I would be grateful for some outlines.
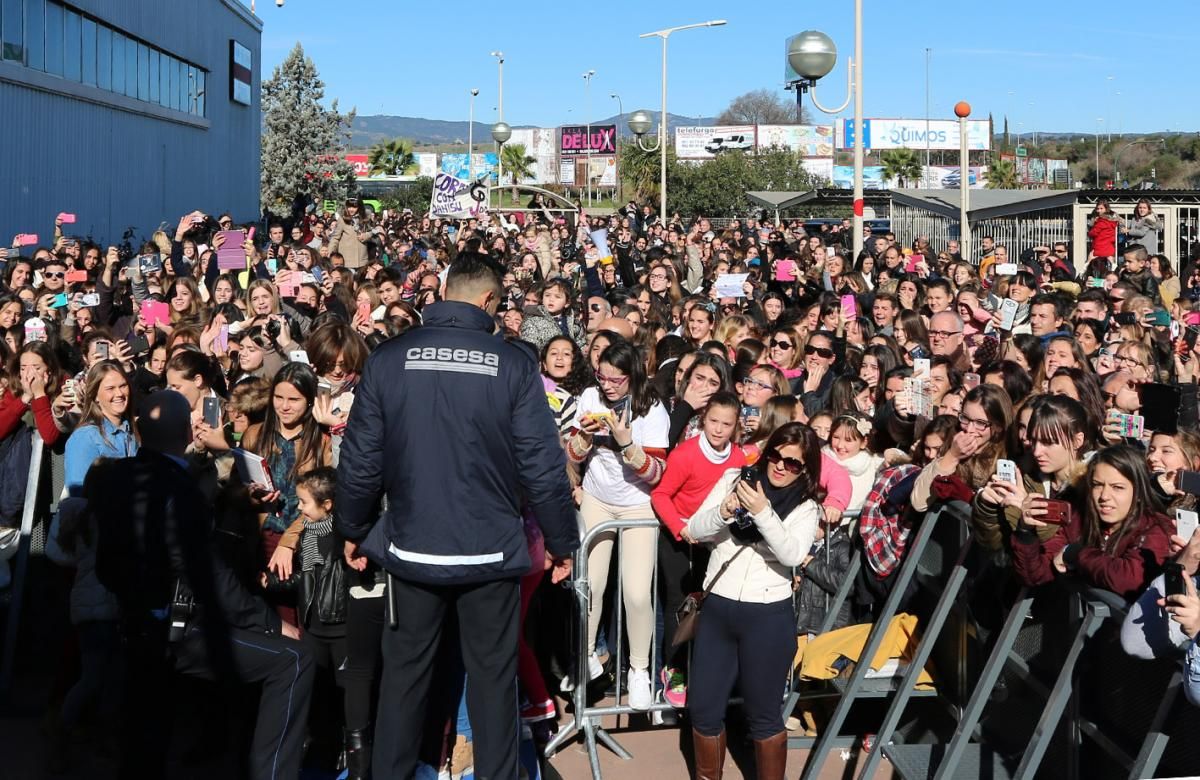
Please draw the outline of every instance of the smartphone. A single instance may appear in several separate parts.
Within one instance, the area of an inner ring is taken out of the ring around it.
[[[161,257],[156,254],[147,254],[137,256],[137,261],[138,267],[143,274],[156,273],[162,272],[163,269]]]
[[[974,389],[980,385],[981,379],[979,374],[971,372],[967,372],[963,374],[963,386],[969,391]]]
[[[1173,324],[1169,312],[1162,310],[1158,310],[1151,313],[1146,324],[1153,326],[1167,327]]]
[[[110,344],[105,341],[98,341],[96,344],[96,348],[97,356],[102,360],[107,360],[110,356]]]
[[[208,396],[203,399],[203,419],[208,426],[215,429],[220,427],[220,413],[221,403],[220,399],[214,396]]]
[[[926,357],[914,359],[913,368],[913,376],[925,379],[929,379],[931,370],[930,359]]]
[[[316,284],[323,284],[324,273],[320,267],[314,264],[310,270]]]
[[[1015,484],[1017,472],[1015,462],[1011,460],[1003,459],[999,459],[996,463],[996,467],[995,476],[998,481],[1003,481]]]
[[[1175,561],[1170,561],[1165,563],[1163,568],[1164,578],[1164,596],[1179,596],[1186,595],[1186,586],[1184,578],[1185,576],[1182,564]]]
[[[318,396],[326,397],[327,398],[331,397],[333,389],[332,384],[325,380],[320,380],[318,383]]]
[[[1178,423],[1182,399],[1182,392],[1179,386],[1155,383],[1148,383],[1137,386],[1141,402],[1145,428],[1152,431],[1173,434],[1178,431]]]
[[[76,222],[77,216],[72,213],[68,213],[64,212],[57,215],[57,220],[63,224],[72,224]]]
[[[305,350],[293,350],[288,353],[288,358],[291,363],[298,363],[309,364],[309,358]]]
[[[135,355],[142,355],[149,351],[150,346],[147,337],[143,334],[133,334],[128,337],[128,342],[131,352]]]
[[[1195,511],[1181,509],[1177,509],[1175,513],[1176,529],[1176,533],[1186,541],[1191,539],[1200,523],[1200,515]]]
[[[1005,263],[995,265],[995,274],[998,276],[1012,276],[1018,273],[1019,269],[1017,263]]]
[[[761,414],[761,410],[754,407],[743,405],[740,410],[740,417],[744,425],[744,423],[751,417],[759,417]]]
[[[1089,288],[1104,288],[1105,284],[1104,278],[1100,277],[1089,277],[1085,285]]]
[[[30,246],[38,244],[38,234],[20,234],[15,237],[14,242],[16,246]]]
[[[930,416],[932,405],[926,382],[923,378],[917,377],[905,378],[905,390],[909,393],[910,403],[910,411],[915,416],[926,417]]]
[[[1176,476],[1175,485],[1178,490],[1193,495],[1200,495],[1200,472],[1187,470],[1179,470]]]
[[[1046,511],[1042,517],[1042,521],[1054,525],[1069,525],[1071,519],[1072,507],[1070,503],[1066,501],[1053,499],[1044,499],[1044,504]]]
[[[1121,413],[1110,409],[1107,420],[1118,423],[1118,435],[1123,438],[1136,438],[1140,439],[1144,430],[1144,418],[1139,415]]]
[[[841,296],[840,302],[843,318],[847,321],[854,320],[857,316],[857,303],[855,295],[851,294]]]
[[[1001,317],[1000,330],[1011,331],[1015,323],[1015,317],[1019,306],[1018,302],[1010,298],[1006,298],[1001,302],[1000,309]]]
[[[1137,314],[1133,312],[1118,312],[1113,315],[1113,320],[1119,325],[1130,325],[1137,324]]]
[[[67,293],[61,293],[54,296],[50,305],[51,308],[63,308],[69,306],[69,299]]]
[[[372,321],[371,316],[371,308],[369,302],[362,302],[357,307],[357,315],[360,320],[368,323]]]
[[[759,473],[757,468],[753,466],[744,466],[740,468],[739,481],[744,482],[749,485],[753,485],[757,483],[759,479]]]
[[[99,297],[98,293],[90,293],[82,296],[80,303],[82,307],[95,307],[99,305]]]
[[[1188,325],[1184,331],[1182,337],[1189,350],[1193,350],[1195,347],[1198,335],[1200,335],[1200,328]]]
[[[920,359],[928,358],[931,354],[919,344],[912,347],[908,352],[909,356],[915,360]]]
[[[613,404],[611,411],[616,418],[623,419],[626,415],[630,408],[630,398],[627,396]]]
[[[229,325],[222,325],[219,329],[216,337],[214,341],[214,347],[221,352],[228,352],[229,334]]]
[[[246,239],[252,241],[254,240],[256,229],[254,226],[251,226],[246,233]]]
[[[84,282],[88,282],[88,274],[86,270],[82,269],[78,269],[74,270],[68,270],[65,275],[65,282],[69,284]]]

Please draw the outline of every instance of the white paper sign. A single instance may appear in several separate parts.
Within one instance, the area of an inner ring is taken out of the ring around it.
[[[745,297],[743,286],[749,275],[750,274],[723,274],[718,276],[714,283],[714,287],[719,298],[741,298]]]

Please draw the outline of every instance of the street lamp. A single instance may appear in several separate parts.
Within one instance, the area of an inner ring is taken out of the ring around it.
[[[967,121],[971,111],[970,105],[965,101],[959,101],[954,108],[955,115],[959,118],[960,142],[960,182],[959,186],[960,212],[960,255],[964,258],[968,256],[971,234],[968,215],[970,193],[968,135],[968,128]]]
[[[503,73],[504,55],[502,51],[492,51],[489,55],[498,58],[499,93],[498,94],[498,120],[502,123],[504,118],[503,111]]]
[[[630,115],[628,126],[635,135],[639,148],[648,153],[660,151],[660,206],[659,215],[664,224],[667,218],[667,46],[668,38],[672,33],[693,28],[724,26],[727,22],[722,19],[673,27],[657,31],[640,34],[640,38],[659,37],[662,43],[662,56],[661,113],[656,145],[649,147],[643,145],[642,138],[651,128],[652,119],[648,111],[639,110]]]
[[[1099,144],[1100,128],[1099,126],[1095,137],[1095,168],[1096,180],[1095,185],[1097,190],[1101,188],[1100,178],[1099,157]],[[1097,117],[1096,120],[1099,125],[1103,124],[1105,120],[1101,117]]]
[[[818,31],[805,31],[788,39],[786,43],[787,56],[784,80],[797,91],[798,104],[804,91],[810,91],[813,105],[825,114],[837,114],[844,110],[853,98],[855,135],[854,148],[854,188],[853,249],[856,257],[862,251],[864,206],[863,183],[864,156],[863,95],[863,67],[862,0],[854,0],[854,56],[848,59],[847,83],[848,93],[845,103],[833,110],[822,106],[815,95],[815,83],[832,71],[837,59],[836,46],[828,36]]]
[[[591,173],[591,148],[592,150],[590,118],[591,114],[590,103],[590,83],[595,74],[595,69],[590,69],[583,73],[582,77],[585,81],[586,107],[586,140],[585,144],[586,160],[587,201],[589,208],[592,204]]]
[[[1166,143],[1164,139],[1160,138],[1144,138],[1129,142],[1117,150],[1114,161],[1114,186],[1120,186],[1120,172],[1119,161],[1124,151],[1134,145],[1150,143],[1157,144],[1162,148],[1166,148]]]
[[[618,203],[622,200],[622,184],[621,180],[620,169],[617,170],[616,185],[616,199]],[[615,99],[618,103],[619,114],[618,115],[618,121],[624,117],[623,105],[619,94],[615,93],[611,93],[610,98]]]
[[[473,87],[470,92],[469,128],[468,147],[468,179],[473,182],[474,181],[473,172],[473,122],[474,100],[479,93],[479,89]]]
[[[500,188],[500,199],[502,205],[503,166],[502,153],[503,145],[510,139],[512,134],[511,127],[503,121],[498,121],[491,129],[491,134],[497,145],[497,162],[498,166],[497,187]],[[514,185],[517,184],[514,177]]]

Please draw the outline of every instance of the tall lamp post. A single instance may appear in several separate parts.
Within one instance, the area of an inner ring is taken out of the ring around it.
[[[618,203],[622,200],[622,191],[621,172],[618,167],[616,181],[616,199]],[[620,96],[616,93],[611,93],[610,98],[615,99],[618,103],[619,114],[618,115],[618,121],[624,117],[623,105]]]
[[[501,156],[503,143],[511,136],[511,129],[504,123],[503,104],[503,75],[504,53],[498,50],[490,52],[490,56],[498,58],[498,87],[497,124],[493,126],[492,135],[497,144],[497,187],[502,185],[503,170]],[[498,138],[497,131],[502,125],[507,131],[503,141]]]
[[[1105,120],[1101,117],[1097,117],[1096,120],[1098,124],[1098,127],[1095,138],[1095,164],[1096,178],[1095,185],[1096,189],[1101,189],[1100,171],[1099,162],[1099,141],[1101,128]]]
[[[785,81],[796,90],[798,103],[804,91],[810,91],[813,105],[825,114],[837,114],[844,110],[853,98],[854,108],[854,189],[853,246],[855,257],[861,252],[864,244],[863,233],[864,202],[863,185],[865,134],[863,119],[863,65],[862,0],[854,0],[854,56],[848,59],[848,94],[845,102],[834,110],[820,105],[815,93],[816,82],[831,72],[836,62],[837,53],[835,44],[826,34],[816,31],[806,31],[787,39]]]
[[[955,115],[959,118],[960,143],[960,255],[964,258],[969,258],[971,234],[968,216],[970,191],[969,167],[968,132],[967,123],[971,108],[967,102],[961,101],[954,106]]]
[[[491,134],[497,145],[498,171],[497,186],[500,192],[499,202],[502,206],[503,197],[503,165],[502,154],[503,146],[511,137],[512,132],[510,126],[501,120],[491,127]],[[514,177],[514,185],[517,184]]]
[[[474,100],[479,93],[478,88],[471,88],[470,93],[469,126],[468,137],[468,179],[473,182],[474,181],[473,172],[473,122]]]
[[[667,217],[667,57],[667,40],[672,33],[694,28],[722,26],[728,23],[722,19],[673,27],[657,31],[640,34],[640,38],[659,37],[662,43],[662,56],[661,113],[656,145],[649,147],[643,145],[642,138],[651,128],[653,123],[650,113],[645,110],[639,110],[632,113],[628,120],[629,129],[635,134],[639,148],[648,153],[660,151],[660,203],[659,216],[665,225]]]
[[[581,75],[585,81],[586,107],[586,121],[587,125],[585,146],[586,156],[586,170],[585,177],[587,184],[587,201],[589,208],[592,204],[591,169],[591,149],[592,151],[590,116],[591,116],[590,101],[590,83],[595,74],[595,69],[590,69]]]

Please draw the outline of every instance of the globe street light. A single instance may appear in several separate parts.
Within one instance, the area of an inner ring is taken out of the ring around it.
[[[845,103],[834,109],[825,108],[818,100],[815,93],[816,82],[830,73],[836,63],[837,53],[835,43],[826,35],[818,31],[805,31],[788,39],[786,43],[786,57],[785,80],[790,88],[796,89],[798,105],[804,91],[810,91],[813,105],[825,114],[837,114],[844,110],[853,98],[855,127],[853,192],[854,206],[853,229],[853,245],[855,256],[862,252],[863,244],[863,220],[864,210],[863,177],[864,160],[863,87],[862,0],[854,0],[854,56],[848,59],[847,70],[848,94]]]
[[[643,110],[635,111],[628,120],[628,126],[635,135],[639,148],[652,154],[655,150],[660,152],[660,218],[665,224],[667,209],[667,142],[667,42],[670,35],[675,32],[695,28],[722,26],[728,23],[722,19],[673,27],[657,31],[641,34],[639,38],[658,37],[662,41],[662,77],[661,92],[662,98],[660,124],[657,135],[656,145],[652,147],[643,146],[642,138],[650,129],[652,120],[648,112]]]
[[[503,184],[503,166],[502,153],[503,145],[511,138],[512,132],[511,127],[503,121],[498,121],[491,129],[491,134],[497,145],[498,171],[497,186],[500,189]],[[501,188],[500,193],[501,203],[503,192]],[[514,177],[514,185],[517,184]]]

